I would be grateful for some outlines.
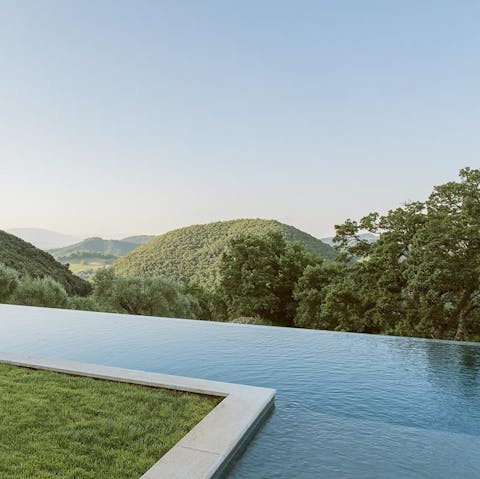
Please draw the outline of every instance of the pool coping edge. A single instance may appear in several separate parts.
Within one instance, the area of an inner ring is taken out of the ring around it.
[[[40,370],[46,370],[74,375],[181,391],[219,397],[224,399],[148,470],[138,479],[219,479],[231,463],[243,449],[255,433],[274,406],[275,390],[273,389],[171,375],[92,364],[60,359],[44,359],[4,352],[0,352],[0,363]]]

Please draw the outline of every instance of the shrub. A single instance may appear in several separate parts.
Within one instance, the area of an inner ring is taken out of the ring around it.
[[[64,308],[68,307],[68,297],[66,292],[61,284],[49,277],[43,278],[32,278],[27,276],[22,279],[17,288],[13,297],[13,303],[18,304],[32,306],[59,308]]]
[[[5,302],[10,298],[17,288],[19,283],[18,276],[16,271],[0,263],[0,302]]]

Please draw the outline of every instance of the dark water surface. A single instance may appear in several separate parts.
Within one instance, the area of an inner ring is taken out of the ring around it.
[[[276,409],[228,475],[228,479],[405,478],[480,478],[480,345],[330,332],[167,319],[6,306],[0,306],[0,350],[47,358],[63,358],[120,367],[277,388]]]

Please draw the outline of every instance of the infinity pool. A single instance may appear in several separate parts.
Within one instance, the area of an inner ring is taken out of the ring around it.
[[[0,306],[0,350],[48,358],[62,358],[128,368],[277,388],[276,409],[239,460],[232,467],[227,479],[401,478],[480,478],[480,345],[354,334],[106,314],[7,306]]]

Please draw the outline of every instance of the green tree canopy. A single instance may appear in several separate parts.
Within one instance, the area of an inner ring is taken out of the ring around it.
[[[335,239],[342,254],[336,261],[350,266],[339,269],[333,279],[327,280],[325,271],[306,271],[298,286],[296,294],[300,302],[297,318],[298,325],[312,325],[311,321],[321,326],[329,325],[335,329],[456,339],[478,335],[480,331],[480,171],[467,168],[460,171],[460,181],[437,186],[426,202],[412,202],[382,215],[373,213],[362,218],[359,222],[348,220],[342,225],[336,227],[337,235]],[[379,239],[374,243],[363,241],[359,235],[365,231],[378,235]]]
[[[4,302],[8,300],[13,294],[17,288],[19,283],[18,276],[16,271],[0,263],[0,302]]]
[[[194,318],[199,314],[200,308],[198,301],[191,295],[185,292],[181,285],[172,280],[162,277],[149,277],[145,278],[136,276],[115,276],[111,269],[98,270],[94,278],[94,295],[99,306],[108,311],[113,311],[139,315]]]
[[[264,235],[243,235],[232,239],[220,262],[220,294],[227,307],[228,316],[232,319],[242,316],[248,316],[259,317],[275,324],[292,325],[297,303],[292,294],[296,283],[306,266],[320,260],[305,252],[304,246],[298,243],[287,243],[282,233],[272,232]]]
[[[18,304],[32,306],[48,307],[55,308],[66,308],[68,305],[68,296],[63,286],[59,283],[50,277],[42,278],[34,278],[27,276],[22,279],[17,288],[13,297],[13,303]]]

